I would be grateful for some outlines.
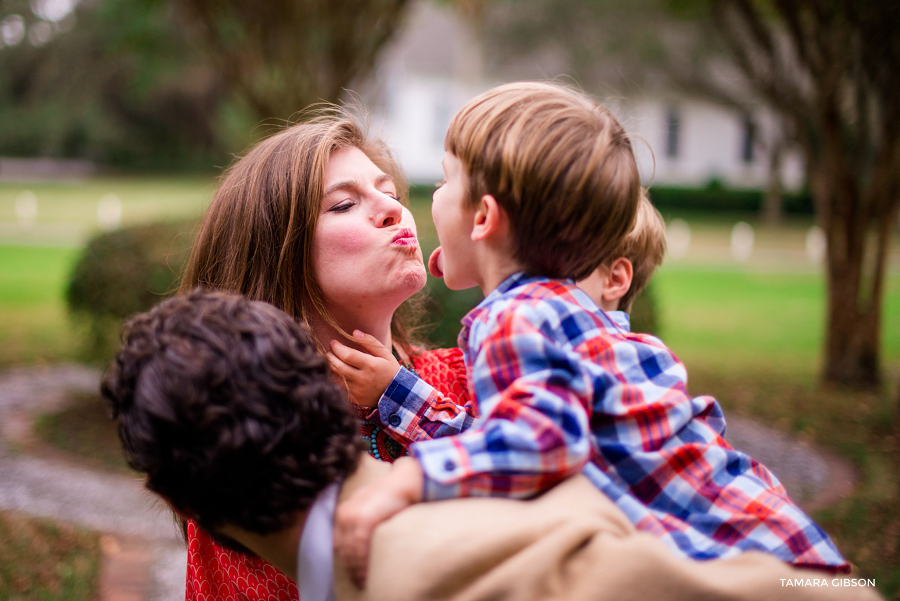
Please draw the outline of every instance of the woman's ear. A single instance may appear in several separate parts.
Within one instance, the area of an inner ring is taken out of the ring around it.
[[[484,240],[495,237],[501,232],[506,230],[507,221],[505,212],[494,197],[489,194],[484,194],[481,199],[475,210],[473,218],[473,227],[470,238],[474,241]]]
[[[619,257],[612,262],[606,271],[602,295],[602,300],[606,303],[614,304],[618,309],[618,301],[626,295],[631,286],[633,275],[633,267],[629,259],[623,257]]]

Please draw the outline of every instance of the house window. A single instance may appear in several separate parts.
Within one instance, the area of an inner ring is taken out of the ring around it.
[[[753,163],[755,159],[755,150],[757,134],[756,124],[748,114],[743,120],[743,131],[741,151],[741,157],[744,163]]]
[[[678,157],[679,150],[680,124],[680,117],[677,111],[673,108],[668,111],[666,119],[666,129],[665,152],[667,157],[673,159]]]

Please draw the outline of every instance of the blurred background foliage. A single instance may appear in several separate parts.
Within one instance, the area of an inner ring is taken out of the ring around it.
[[[443,0],[479,32],[492,73],[502,73],[504,79],[567,74],[582,88],[606,96],[662,85],[681,89],[750,115],[761,101],[771,106],[781,123],[782,135],[767,148],[776,174],[782,144],[793,144],[804,150],[809,198],[828,242],[826,271],[829,299],[822,381],[859,387],[878,386],[882,383],[880,335],[887,253],[900,205],[900,95],[895,75],[900,66],[900,3],[843,0],[821,4],[742,0],[585,0]],[[206,169],[227,164],[229,156],[268,131],[258,125],[284,123],[313,102],[339,102],[347,89],[364,87],[380,52],[401,27],[412,3],[408,0],[347,0],[272,3],[247,0],[4,0],[0,8],[4,45],[0,61],[0,155],[75,157],[124,168]]]
[[[53,38],[45,43],[21,43],[0,53],[0,134],[0,154],[11,156],[47,156],[88,159],[104,165],[133,168],[182,169],[206,168],[224,160],[229,121],[236,111],[226,101],[224,90],[214,73],[198,56],[180,30],[172,4],[140,0],[114,0],[80,4],[59,22],[39,18],[26,2],[5,1],[2,11],[22,18],[29,32],[35,32],[34,21],[43,21]]]
[[[283,123],[308,104],[338,101],[343,90],[370,71],[381,48],[400,26],[407,0],[340,0],[325,2],[277,2],[197,0],[3,0],[0,13],[9,42],[0,57],[0,155],[82,158],[117,167],[149,169],[204,169],[228,163],[228,154],[244,148],[252,138],[254,126],[265,119]]]

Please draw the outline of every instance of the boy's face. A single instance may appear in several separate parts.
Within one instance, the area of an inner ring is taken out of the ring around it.
[[[435,250],[429,262],[432,274],[443,277],[448,288],[458,290],[477,286],[477,264],[471,235],[475,210],[467,204],[468,198],[468,178],[463,165],[457,157],[448,151],[442,162],[445,180],[433,194],[432,215],[441,247]]]

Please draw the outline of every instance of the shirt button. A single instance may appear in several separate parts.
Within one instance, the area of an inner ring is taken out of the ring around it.
[[[396,427],[400,425],[402,420],[400,416],[396,414],[392,414],[389,418],[388,422],[391,426]]]
[[[444,470],[449,472],[455,470],[456,466],[455,462],[449,459],[445,461],[444,466]]]

